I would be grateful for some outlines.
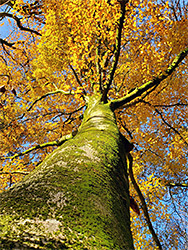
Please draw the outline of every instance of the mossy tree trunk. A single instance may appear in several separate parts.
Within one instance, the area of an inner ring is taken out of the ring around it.
[[[109,249],[122,250],[134,249],[130,226],[129,203],[129,189],[125,156],[130,150],[130,144],[120,135],[115,119],[114,114],[111,110],[110,105],[101,103],[100,98],[93,97],[89,98],[83,121],[78,132],[74,138],[66,142],[45,159],[44,162],[22,181],[0,195],[0,249],[98,249],[96,250]]]

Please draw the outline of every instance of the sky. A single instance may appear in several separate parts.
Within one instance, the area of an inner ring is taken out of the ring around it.
[[[8,22],[8,18],[0,18],[0,38],[3,39],[7,38],[10,34],[10,28],[9,28],[10,26],[9,21],[11,21],[10,18]],[[4,13],[2,12],[6,11],[6,9],[5,4],[4,6],[0,6],[0,13]]]

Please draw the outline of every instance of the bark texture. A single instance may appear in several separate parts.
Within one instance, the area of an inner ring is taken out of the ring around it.
[[[125,250],[134,249],[130,226],[128,180],[127,175],[125,154],[130,150],[130,145],[127,140],[121,136],[117,127],[114,115],[110,108],[110,104],[104,104],[100,102],[100,98],[95,96],[87,99],[88,104],[82,124],[76,136],[62,145],[44,160],[44,162],[22,181],[0,195],[0,249],[74,249],[94,249],[99,250],[106,249]]]

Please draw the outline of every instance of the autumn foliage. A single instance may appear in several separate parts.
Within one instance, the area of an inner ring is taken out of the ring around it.
[[[0,41],[0,152],[1,161],[0,189],[5,190],[14,183],[22,179],[26,174],[34,169],[48,154],[54,150],[55,146],[37,147],[35,146],[57,141],[63,136],[75,131],[81,123],[85,107],[84,95],[91,95],[97,92],[102,92],[104,102],[121,98],[131,93],[137,88],[163,74],[177,56],[188,47],[187,38],[188,31],[187,6],[175,0],[167,1],[159,1],[145,0],[141,1],[105,0],[61,0],[27,1],[18,0],[1,6],[1,25],[0,30],[6,30],[6,34],[2,33]],[[152,87],[126,104],[115,112],[119,129],[134,145],[132,153],[134,159],[133,168],[134,176],[146,201],[151,220],[161,243],[165,249],[185,249],[186,236],[187,206],[185,198],[188,190],[186,182],[188,178],[187,161],[188,132],[187,127],[187,57],[185,57],[171,75],[167,77],[159,84]],[[132,230],[136,249],[156,249],[142,210],[142,204],[132,183],[130,180],[130,193],[135,203],[137,213],[131,210]],[[27,152],[30,147],[34,150]]]

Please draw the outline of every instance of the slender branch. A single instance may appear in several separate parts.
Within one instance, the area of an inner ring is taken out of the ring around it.
[[[28,172],[24,172],[18,171],[8,172],[0,171],[0,175],[6,174],[10,175],[15,174],[19,174],[26,175],[30,173],[31,172],[26,171]]]
[[[33,33],[37,35],[41,36],[41,34],[39,32],[23,26],[22,25],[20,20],[21,19],[16,16],[12,14],[8,13],[3,12],[5,13],[0,13],[0,17],[8,17],[14,19],[16,21],[17,25],[20,29],[20,30],[27,31],[31,33]]]
[[[188,183],[176,183],[168,182],[167,181],[166,186],[173,187],[186,187],[187,188],[188,187]]]
[[[141,101],[146,104],[147,104],[151,107],[154,107],[154,110],[157,111],[155,112],[159,114],[161,118],[164,123],[165,124],[172,130],[177,134],[179,135],[179,137],[183,140],[181,141],[185,141],[184,142],[188,147],[188,144],[184,137],[180,134],[180,132],[176,129],[164,119],[163,114],[156,108],[155,107],[157,106],[150,104],[152,103],[147,102],[143,100]]]
[[[183,103],[177,102],[179,103],[172,104],[168,104],[164,105],[166,104],[160,104],[162,105],[158,104],[154,105],[154,107],[158,107],[169,108],[178,106],[182,107],[180,106],[188,106],[188,103]]]
[[[27,154],[38,149],[47,148],[45,147],[54,146],[60,146],[68,140],[73,138],[76,135],[77,131],[73,131],[73,132],[67,135],[65,135],[61,138],[59,140],[45,143],[36,145],[36,146],[30,148],[23,152],[15,154],[15,155],[8,157],[0,157],[0,159],[10,159],[12,160],[16,158]]]
[[[74,75],[76,79],[78,84],[79,84],[80,87],[82,87],[84,95],[86,96],[87,94],[81,82],[78,77],[77,73],[76,72],[72,66],[72,65],[69,64],[70,67],[73,72]]]
[[[36,119],[42,116],[42,117],[55,115],[53,119],[52,117],[53,120],[57,118],[58,117],[65,116],[69,116],[74,114],[77,113],[77,112],[82,110],[85,106],[84,104],[83,106],[79,107],[79,108],[74,110],[70,112],[68,112],[56,111],[47,113],[34,116],[30,118],[25,119],[24,122],[30,121],[31,120]],[[23,113],[19,118],[18,116],[18,120],[21,120],[23,117]],[[10,124],[9,122],[9,127],[13,121],[14,123],[14,120],[12,120]],[[83,115],[80,115],[79,119],[81,119]]]
[[[134,177],[132,166],[133,164],[133,156],[132,158],[131,154],[128,154],[127,159],[129,170],[129,174],[133,185],[139,197],[142,204],[142,209],[144,213],[145,218],[149,228],[150,232],[151,233],[154,240],[158,248],[158,249],[162,250],[162,247],[157,235],[153,227],[150,219],[149,214],[145,200],[143,195]]]
[[[11,43],[6,41],[6,40],[0,38],[0,42],[3,46],[3,44],[10,47],[15,49],[14,44],[16,43]]]
[[[20,153],[18,153],[12,156],[8,157],[0,157],[0,159],[10,159],[12,160],[16,158],[27,154],[35,150],[44,148],[50,146],[57,146],[57,141],[53,141],[53,142],[46,143],[37,145],[33,147],[32,147],[25,151]]]
[[[111,68],[109,73],[109,77],[106,88],[104,89],[102,99],[105,102],[107,102],[107,95],[113,80],[116,69],[118,62],[120,54],[121,44],[121,40],[123,25],[125,17],[125,7],[128,2],[127,0],[122,0],[118,2],[121,4],[121,14],[119,22],[117,31],[116,32],[116,42],[115,46],[114,57]]]
[[[52,92],[48,92],[48,93],[42,96],[35,100],[27,110],[28,111],[30,111],[35,104],[39,101],[51,95],[59,93],[66,95],[69,95],[74,94],[70,92],[72,91],[64,91],[59,89],[57,90]]]
[[[175,58],[169,67],[164,72],[160,74],[156,77],[137,88],[134,88],[136,89],[125,96],[121,98],[114,100],[111,101],[111,106],[112,110],[113,110],[117,109],[126,104],[130,102],[141,95],[149,90],[155,86],[157,86],[165,79],[173,73],[173,72],[184,59],[187,56],[188,52],[188,48],[184,49],[186,50],[180,52]]]
[[[7,84],[9,84],[10,80],[10,76],[7,74],[3,74],[1,75],[0,76],[1,77],[7,77],[8,79],[7,80]]]
[[[4,6],[2,5],[7,4],[12,0],[0,0],[0,6]]]
[[[164,118],[162,114],[159,110],[155,108],[155,110],[160,116],[163,122],[172,130],[177,134],[178,134],[180,138],[184,141],[184,142],[188,147],[188,143],[184,138],[179,132],[179,131],[169,124]]]
[[[97,75],[99,79],[99,89],[102,94],[103,89],[102,82],[101,67],[101,66],[99,57],[101,53],[100,49],[101,51],[101,41],[99,38],[97,39],[98,45],[96,48],[96,63]]]

